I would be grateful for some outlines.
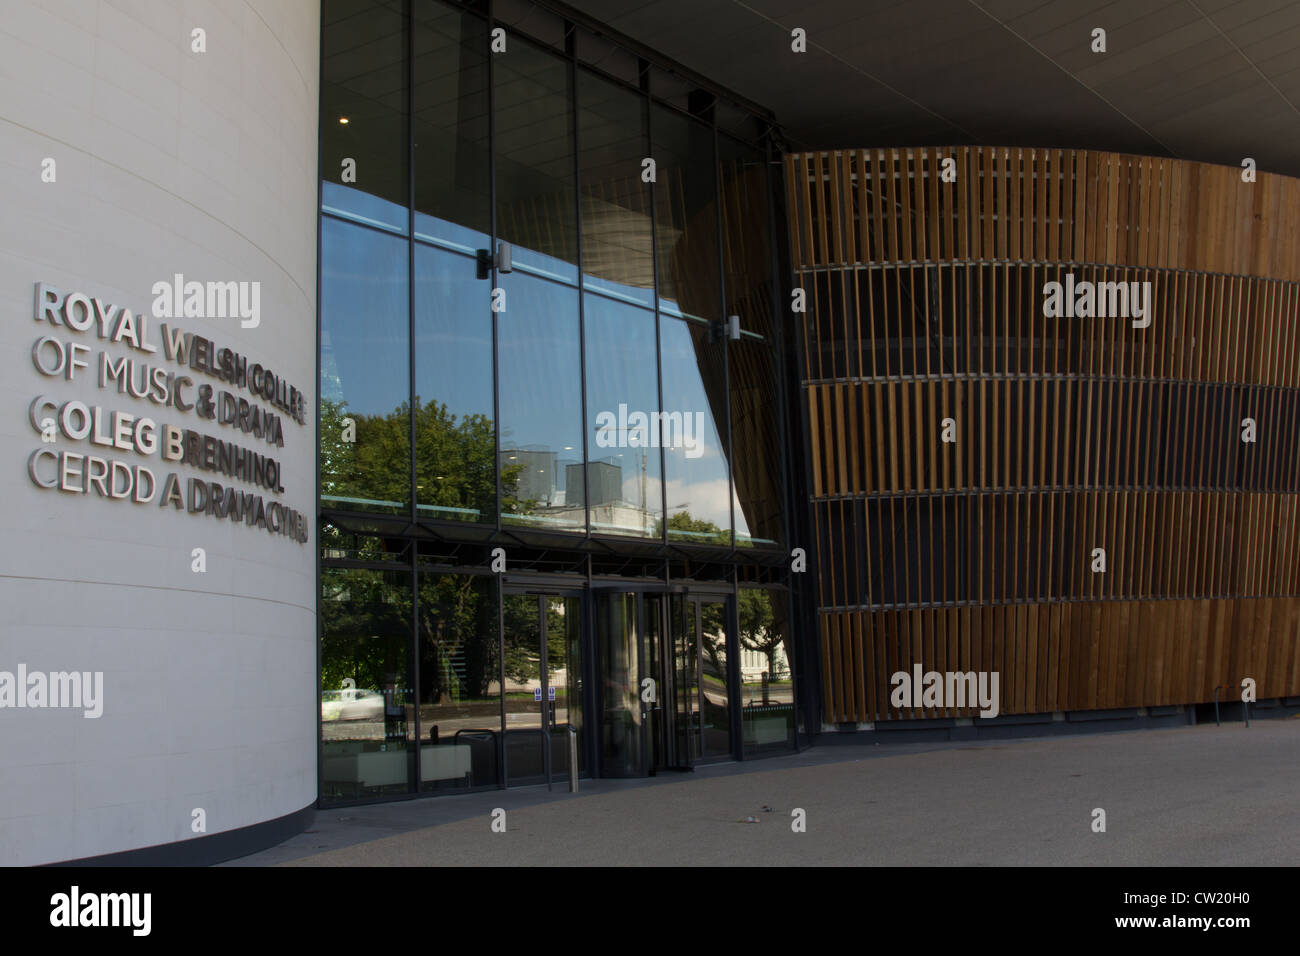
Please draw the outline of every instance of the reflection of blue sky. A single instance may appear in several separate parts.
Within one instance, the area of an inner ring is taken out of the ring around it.
[[[322,210],[327,213],[338,215],[359,222],[379,227],[405,235],[408,224],[407,208],[358,189],[330,182],[323,181]]]
[[[666,501],[668,514],[683,512],[728,529],[734,500],[739,534],[749,532],[728,478],[728,465],[703,383],[691,330],[697,323],[683,316],[674,300],[660,300],[664,412],[704,413],[703,455],[689,459],[682,448],[664,450],[665,473],[661,474],[658,449],[648,450],[643,480],[638,448],[602,449],[595,444],[595,416],[602,410],[616,412],[620,403],[648,414],[658,409],[654,323],[651,290],[586,276],[588,438],[592,460],[607,460],[622,467],[623,500],[645,507],[657,515]],[[322,398],[345,399],[352,413],[388,416],[409,397],[407,253],[405,208],[347,187],[323,183],[325,207],[353,219],[382,225],[374,229],[322,216]],[[576,267],[541,253],[514,247],[515,272],[499,276],[508,306],[498,317],[500,448],[546,449],[557,454],[557,486],[564,487],[564,464],[581,461],[583,431]],[[473,253],[489,244],[484,234],[417,212],[416,217],[416,391],[423,401],[443,402],[458,420],[469,414],[493,415],[491,283],[477,278]]]
[[[415,244],[416,366],[416,394],[424,404],[435,400],[445,405],[458,421],[474,413],[493,420],[492,327],[488,283],[477,278],[476,260],[419,243]]]
[[[687,322],[665,316],[661,323],[663,367],[663,399],[665,412],[703,413],[704,434],[695,438],[703,443],[703,453],[697,458],[687,457],[685,448],[669,448],[664,451],[668,514],[687,511],[693,518],[710,521],[724,529],[730,529],[730,492],[727,463],[722,453],[722,445],[702,379],[690,327]]]
[[[620,403],[647,414],[658,410],[655,316],[652,311],[588,293],[585,298],[586,366],[588,430],[588,455],[594,460],[603,457],[622,468],[622,495],[624,500],[658,515],[662,510],[659,486],[661,468],[659,450],[628,447],[606,448],[597,444],[596,418],[604,410],[616,415]]]
[[[502,449],[521,447],[544,447],[565,457],[581,458],[581,374],[577,294],[576,288],[517,273],[501,276],[499,280],[506,295],[506,309],[498,315],[499,394]]]
[[[387,415],[409,398],[409,306],[407,276],[408,243],[405,239],[326,216],[321,219],[321,307],[323,364],[337,375],[337,381],[322,381],[322,398],[346,401],[348,410],[359,415]]]
[[[485,234],[417,211],[414,216],[415,224],[415,236],[417,240],[471,256],[475,256],[478,250],[488,248],[488,239]]]
[[[613,281],[589,274],[584,274],[584,291],[599,293],[607,298],[637,305],[653,306],[654,294],[652,290]]]

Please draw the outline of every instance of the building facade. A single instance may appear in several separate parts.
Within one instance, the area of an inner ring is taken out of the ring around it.
[[[581,12],[550,0],[245,0],[195,11],[164,2],[60,4],[13,0],[0,33],[0,160],[8,174],[0,241],[9,472],[0,514],[0,863],[217,860],[274,843],[307,826],[314,809],[596,777],[635,777],[905,731],[931,737],[1082,729],[1102,719],[1193,721],[1198,706],[1250,690],[1262,705],[1300,705],[1300,445],[1300,181],[1183,160],[1031,147],[837,149],[789,145],[774,113]],[[900,673],[997,677],[991,707],[898,693]]]
[[[797,154],[786,157],[794,270],[808,297],[801,375],[817,550],[823,721],[835,727],[924,720],[935,726],[967,725],[978,707],[894,705],[890,678],[898,672],[999,672],[1002,712],[1048,722],[1134,715],[1138,709],[1171,716],[1221,697],[1239,702],[1247,678],[1261,701],[1300,695],[1300,561],[1298,557],[1300,244],[1289,225],[1300,215],[1300,183],[1265,173],[1249,183],[1233,168],[1087,151],[959,148]]]

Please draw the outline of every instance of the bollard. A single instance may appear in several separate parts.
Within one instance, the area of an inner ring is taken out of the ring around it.
[[[576,729],[570,724],[568,730],[569,754],[569,789],[572,794],[578,792],[578,757],[577,734]]]

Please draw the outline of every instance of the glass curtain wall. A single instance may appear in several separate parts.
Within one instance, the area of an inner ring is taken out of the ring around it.
[[[413,192],[413,414],[416,520],[495,525],[497,512],[496,443],[493,345],[489,285],[478,276],[477,251],[488,247],[491,230],[491,178],[489,143],[488,25],[480,16],[439,3],[413,4],[411,127],[414,163]]]
[[[321,631],[321,658],[322,796],[326,798],[356,798],[409,791],[416,771],[410,633],[413,593],[409,571],[330,568],[322,570]]]
[[[624,63],[590,37],[539,9],[529,19],[542,43],[508,27],[504,50],[494,53],[485,5],[429,1],[406,6],[398,0],[324,0],[322,70],[321,383],[322,507],[328,511],[378,513],[433,526],[505,527],[727,547],[781,547],[781,466],[766,164],[764,150],[718,131],[709,108],[695,117],[646,93],[645,62],[616,80],[576,59],[582,49],[610,68]],[[489,268],[499,242],[511,246],[511,271]],[[740,338],[727,336],[727,315],[739,316]]]
[[[662,450],[654,424],[660,408],[655,306],[655,264],[651,182],[645,176],[645,160],[651,156],[646,96],[579,68],[577,92],[583,262],[587,425],[587,502],[592,533],[654,538],[663,536]]]
[[[502,685],[497,622],[496,586],[490,577],[421,572],[419,576],[416,622],[418,657],[418,702],[420,722],[420,791],[431,791],[490,786],[498,784],[498,740],[501,730]]]
[[[676,547],[783,549],[775,316],[770,289],[769,179],[764,149],[721,132],[706,98],[659,95],[661,70],[536,5],[521,19],[502,6],[493,22],[487,0],[323,0],[321,84],[320,363],[322,795],[334,801],[499,785],[538,764],[536,750],[521,749],[512,773],[506,738],[511,695],[533,678],[559,697],[538,726],[578,728],[595,756],[613,746],[605,725],[582,726],[583,615],[597,615],[590,597],[511,595],[483,563],[420,559],[416,541],[489,542],[505,532],[555,548],[597,535],[611,552],[655,542]],[[734,660],[715,626],[698,707],[725,709]],[[730,731],[719,720],[704,749],[724,752]],[[493,52],[492,26],[506,28],[505,49]],[[741,338],[726,335],[729,314],[740,315]],[[493,258],[503,242],[510,246],[511,269]],[[530,624],[522,608],[541,601]]]
[[[794,652],[789,616],[789,599],[786,591],[779,589],[741,587],[738,593],[738,612],[741,690],[740,711],[745,753],[788,749],[795,742],[796,718],[793,678]]]

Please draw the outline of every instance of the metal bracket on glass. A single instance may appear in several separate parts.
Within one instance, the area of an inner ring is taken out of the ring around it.
[[[708,340],[710,344],[721,341],[724,337],[733,340],[739,340],[741,335],[740,324],[740,319],[738,315],[731,315],[725,321],[717,320],[709,322]]]
[[[512,247],[510,243],[503,241],[498,241],[495,258],[490,250],[484,249],[477,250],[477,278],[482,279],[488,279],[490,271],[494,266],[498,273],[507,274],[513,272]]]

